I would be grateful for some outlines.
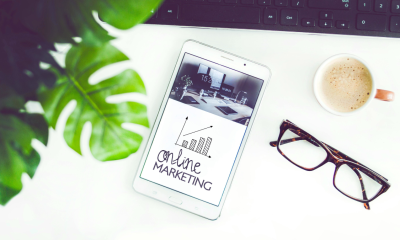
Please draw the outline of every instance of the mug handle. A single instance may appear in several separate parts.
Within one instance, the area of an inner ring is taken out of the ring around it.
[[[386,90],[378,89],[377,90],[375,97],[377,99],[383,101],[387,101],[389,102],[394,101],[395,94],[394,93],[394,92]]]

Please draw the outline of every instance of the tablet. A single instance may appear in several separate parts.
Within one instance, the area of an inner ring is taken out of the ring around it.
[[[195,41],[191,40],[185,43],[182,49],[173,74],[170,79],[159,80],[170,82],[167,89],[148,141],[135,178],[133,184],[133,188],[140,193],[176,207],[212,220],[219,217],[252,126],[264,92],[271,75],[269,68],[265,66]],[[227,94],[231,98],[225,106],[220,106]],[[203,100],[205,92],[208,96]]]

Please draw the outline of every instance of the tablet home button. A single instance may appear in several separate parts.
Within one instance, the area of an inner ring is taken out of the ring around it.
[[[182,204],[182,200],[179,199],[172,196],[170,196],[169,199],[170,201],[176,204],[181,205]]]

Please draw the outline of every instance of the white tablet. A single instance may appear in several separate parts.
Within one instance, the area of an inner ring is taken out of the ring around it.
[[[252,126],[265,89],[271,76],[270,70],[265,66],[203,44],[190,40],[184,44],[152,130],[133,184],[134,189],[138,192],[171,205],[215,221],[219,217],[229,189]]]

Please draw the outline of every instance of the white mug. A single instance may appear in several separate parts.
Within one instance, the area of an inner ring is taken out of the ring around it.
[[[339,54],[331,57],[324,61],[320,66],[316,72],[314,77],[314,81],[313,85],[315,97],[319,103],[324,109],[333,114],[341,116],[347,116],[355,114],[365,109],[370,103],[374,98],[384,101],[394,101],[394,93],[390,91],[379,89],[376,88],[376,79],[374,76],[370,66],[363,60],[359,57],[354,55],[348,54]],[[369,70],[372,82],[372,90],[370,96],[364,105],[350,112],[340,112],[335,110],[330,107],[322,100],[321,91],[321,83],[328,67],[330,67],[332,63],[336,60],[340,58],[345,58],[345,57],[354,59],[360,62],[367,67],[368,71]]]

